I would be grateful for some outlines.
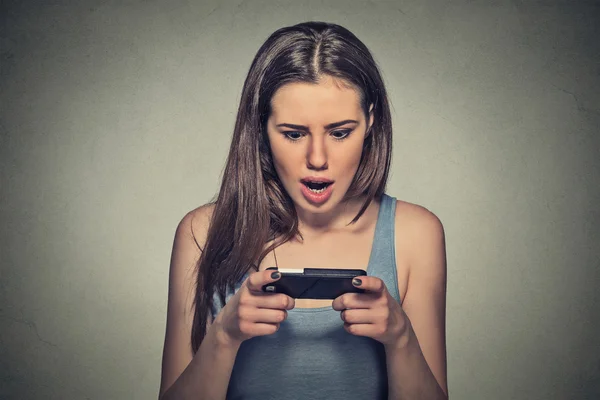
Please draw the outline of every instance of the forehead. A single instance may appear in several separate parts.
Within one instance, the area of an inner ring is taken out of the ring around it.
[[[301,82],[290,83],[282,86],[276,91],[271,100],[271,119],[293,123],[307,124],[314,123],[318,125],[321,121],[325,124],[345,119],[359,119],[363,117],[359,93],[356,89],[345,83],[326,76],[316,84]]]

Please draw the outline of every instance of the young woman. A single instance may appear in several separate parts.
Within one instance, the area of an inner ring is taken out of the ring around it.
[[[339,25],[311,22],[280,29],[269,37],[254,58],[243,89],[233,138],[217,201],[187,213],[176,230],[171,262],[166,335],[164,347],[160,399],[447,399],[445,333],[446,260],[443,228],[436,216],[424,208],[392,198],[384,193],[391,158],[392,130],[388,100],[382,78],[368,49],[350,32]],[[272,266],[283,268],[365,268],[367,275],[354,283],[366,292],[345,294],[332,301],[293,299],[284,294],[262,293],[261,287],[280,278],[266,268]]]

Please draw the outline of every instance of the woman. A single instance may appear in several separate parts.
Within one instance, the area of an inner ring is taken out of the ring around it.
[[[384,195],[391,156],[391,120],[385,86],[369,50],[349,31],[335,24],[309,22],[278,30],[270,36],[256,54],[245,82],[233,138],[217,201],[189,212],[181,221],[176,231],[171,262],[167,323],[160,394],[160,399],[413,399],[439,399],[447,397],[445,342],[445,297],[446,275],[444,235],[440,220],[424,208]],[[367,275],[354,283],[366,292],[348,293],[332,300],[293,299],[283,294],[263,293],[261,287],[280,278],[267,268],[271,266],[286,268],[322,267],[367,269]]]

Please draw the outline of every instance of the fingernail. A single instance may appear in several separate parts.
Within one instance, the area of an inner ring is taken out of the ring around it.
[[[278,279],[280,276],[280,274],[277,270],[275,273],[274,271],[271,275],[271,278],[276,279]]]
[[[352,282],[355,286],[360,286],[362,283],[362,281],[358,278],[354,278]]]

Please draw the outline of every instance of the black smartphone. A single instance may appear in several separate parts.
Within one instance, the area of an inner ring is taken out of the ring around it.
[[[276,281],[263,286],[261,291],[272,293],[283,293],[293,298],[302,299],[334,299],[343,294],[351,292],[364,293],[364,289],[357,288],[351,283],[354,277],[366,275],[366,271],[359,269],[338,269],[316,268],[292,269],[279,269],[276,267],[270,267],[266,270],[278,270],[281,274],[280,279]]]

